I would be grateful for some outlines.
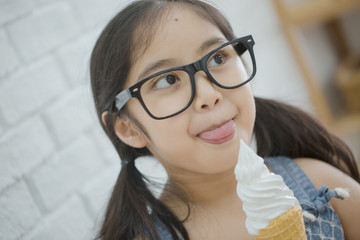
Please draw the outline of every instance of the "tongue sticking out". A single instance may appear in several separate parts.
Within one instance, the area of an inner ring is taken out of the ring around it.
[[[207,131],[203,132],[198,135],[199,138],[206,142],[216,144],[220,144],[232,138],[235,133],[235,130],[236,126],[234,121],[230,120],[217,128]]]

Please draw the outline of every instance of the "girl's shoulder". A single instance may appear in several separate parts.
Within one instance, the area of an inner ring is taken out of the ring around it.
[[[330,187],[334,187],[343,182],[346,184],[347,180],[353,179],[337,168],[323,161],[317,159],[307,158],[297,158],[293,160],[305,173],[311,181],[317,188],[324,184],[324,182]]]

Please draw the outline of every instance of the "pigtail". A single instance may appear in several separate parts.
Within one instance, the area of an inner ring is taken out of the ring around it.
[[[259,98],[255,98],[256,110],[256,119],[254,128],[254,132],[257,140],[257,144],[258,154],[263,157],[272,156],[277,156],[281,155],[293,158],[305,157],[318,159],[326,162],[336,167],[349,175],[357,181],[360,182],[359,172],[353,155],[351,151],[343,141],[334,135],[328,132],[322,124],[308,114],[301,110],[286,104],[271,100]]]
[[[143,212],[142,207],[138,210],[136,210],[136,206],[140,205],[141,199],[134,198],[133,193],[135,188],[131,188],[134,181],[131,181],[132,177],[129,176],[131,171],[132,164],[129,164],[122,167],[111,196],[106,210],[104,219],[101,230],[99,232],[97,239],[107,240],[124,239],[134,239],[137,235],[139,231],[137,228],[142,225],[142,220],[140,225],[136,223],[137,219],[138,211]]]
[[[102,227],[96,239],[107,240],[116,240],[125,239],[130,240],[135,239],[140,240],[144,239],[149,240],[160,240],[157,229],[153,222],[161,221],[167,228],[174,239],[178,239],[177,233],[185,240],[189,239],[186,231],[182,223],[162,202],[155,198],[151,191],[148,188],[146,182],[148,181],[137,169],[133,161],[129,161],[128,163],[123,165],[109,201],[106,211]]]

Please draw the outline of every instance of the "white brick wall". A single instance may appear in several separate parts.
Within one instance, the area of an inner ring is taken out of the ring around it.
[[[34,8],[33,4],[34,5],[32,1],[24,0],[15,0],[11,1],[7,0],[2,0],[0,3],[0,24],[2,25],[9,22],[13,21],[29,13]]]
[[[4,31],[0,31],[0,54],[5,57],[0,57],[0,67],[1,65],[0,72],[0,77],[2,77],[13,70],[19,65],[19,59],[15,52],[15,51]]]
[[[71,192],[84,185],[98,173],[98,170],[102,168],[103,163],[101,154],[95,145],[94,140],[89,138],[87,135],[83,135],[68,147],[58,152],[52,159],[40,166],[33,172],[31,173],[30,178],[39,192],[40,196],[44,202],[45,208],[49,210],[55,207],[68,196]],[[63,181],[65,177],[67,181]]]
[[[41,214],[33,199],[31,194],[25,183],[21,180],[12,186],[1,193],[0,204],[0,239],[17,239],[22,236],[29,231],[32,227],[36,225],[40,218]]]
[[[12,75],[0,82],[0,108],[4,115],[4,116],[8,123],[15,123],[29,114],[39,111],[47,105],[55,100],[55,98],[65,91],[66,87],[63,73],[60,70],[52,56],[47,56],[19,70]]]
[[[88,20],[80,16],[78,8],[80,4],[75,0],[58,1],[36,0],[0,0],[0,7],[0,223],[0,239],[12,240],[25,239],[94,239],[96,223],[100,221],[102,216],[101,206],[105,206],[110,190],[119,170],[119,160],[109,142],[101,131],[93,106],[88,77],[88,65],[91,49],[104,23],[96,22],[100,26],[95,26],[92,17],[88,15]],[[83,0],[81,8],[85,13],[87,9],[95,9],[99,6],[99,1],[88,2]],[[119,1],[100,1],[101,4],[113,6]],[[93,199],[100,189],[109,189],[100,194],[97,200]],[[102,14],[103,19],[112,17]]]
[[[89,73],[88,75],[90,53],[89,50],[94,46],[96,38],[101,30],[92,31],[85,34],[79,38],[75,39],[68,44],[65,45],[56,50],[56,55],[61,67],[63,68],[66,74],[66,77],[70,84],[75,85],[82,85],[87,84],[88,79]]]
[[[91,50],[100,31],[117,10],[130,1],[128,0],[0,0],[0,239],[12,240],[85,239],[92,239],[101,219],[110,192],[114,184],[120,168],[118,156],[100,127],[92,104],[89,82],[88,64]],[[257,43],[255,47],[259,70],[254,89],[258,94],[274,97],[274,92],[268,89],[283,85],[277,92],[276,98],[291,100],[298,105],[311,107],[299,72],[285,42],[270,2],[259,1],[214,0],[229,16],[235,30],[239,34],[253,34]],[[144,161],[137,164],[143,172],[154,174],[157,163]],[[275,55],[281,63],[271,65]],[[287,81],[290,74],[292,81]]]
[[[27,240],[65,240],[85,240],[92,239],[94,231],[93,224],[82,201],[78,196],[74,195],[67,200],[62,206],[57,209],[51,214],[42,219],[41,219],[35,229],[28,234],[24,239]]]
[[[10,37],[14,43],[21,56],[24,60],[29,61],[38,56],[60,45],[80,31],[80,26],[72,7],[67,1],[53,1],[53,3],[40,8],[35,8],[30,15],[28,15],[8,25],[7,28]]]
[[[61,146],[65,145],[79,136],[81,136],[81,133],[97,123],[95,120],[97,120],[94,111],[90,111],[90,107],[94,107],[91,103],[91,99],[86,93],[86,89],[82,87],[78,87],[67,91],[66,95],[65,95],[52,103],[49,107],[44,109],[44,115],[47,120],[49,127],[55,136],[56,140]]]
[[[24,121],[20,123],[1,137],[0,142],[0,158],[1,162],[0,175],[0,192],[13,183],[42,162],[47,157],[55,151],[55,143],[50,134],[44,122],[41,117],[35,116],[28,119],[24,118]]]

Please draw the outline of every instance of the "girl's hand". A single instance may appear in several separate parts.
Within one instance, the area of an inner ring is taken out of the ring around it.
[[[344,231],[345,239],[350,240],[354,240],[359,239],[360,233],[360,229],[359,225],[360,219],[360,184],[350,177],[338,169],[322,161],[317,160],[313,159],[300,159],[295,159],[295,162],[299,165],[315,186],[317,189],[322,185],[327,185],[329,189],[333,189],[337,187],[346,188],[350,190],[350,196],[348,199],[342,200],[334,198],[330,201],[330,204],[334,209],[340,219]]]

